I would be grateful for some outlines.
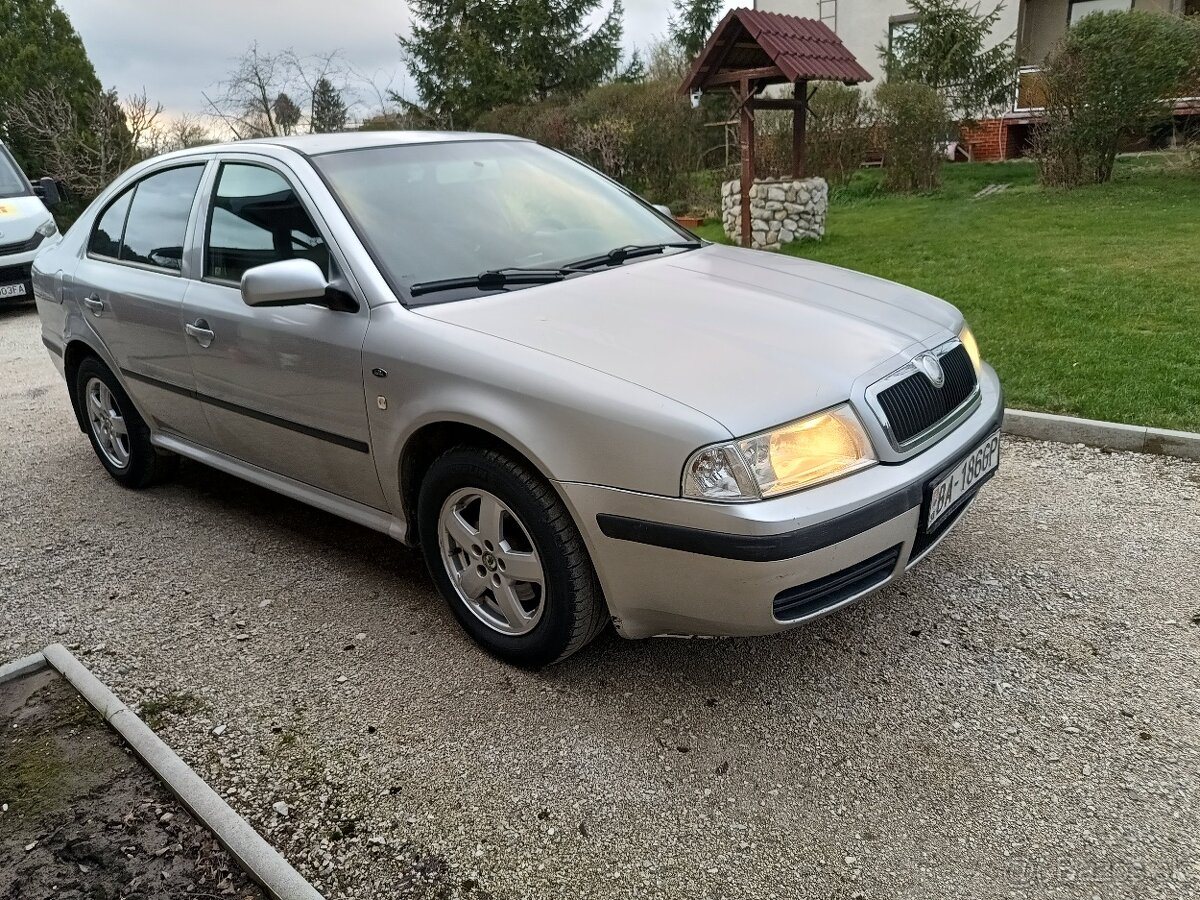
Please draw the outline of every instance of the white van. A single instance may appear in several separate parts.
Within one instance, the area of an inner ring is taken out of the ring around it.
[[[36,185],[30,183],[4,144],[0,141],[0,308],[17,303],[32,302],[31,264],[38,252],[59,242],[61,237],[49,209],[61,200],[59,187],[52,179],[44,178]]]

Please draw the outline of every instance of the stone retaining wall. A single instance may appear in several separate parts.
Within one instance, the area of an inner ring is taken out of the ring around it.
[[[752,230],[751,246],[756,249],[776,249],[795,240],[820,240],[824,234],[828,202],[828,184],[821,177],[800,180],[784,179],[756,179],[750,190]],[[722,184],[722,218],[725,235],[736,243],[741,242],[741,191],[739,179]]]

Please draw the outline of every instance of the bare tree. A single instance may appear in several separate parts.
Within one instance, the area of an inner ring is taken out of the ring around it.
[[[209,114],[236,139],[285,135],[310,129],[314,99],[320,84],[332,88],[351,110],[358,103],[351,85],[355,82],[375,83],[361,77],[345,60],[340,50],[302,56],[290,49],[274,53],[266,52],[256,42],[239,58],[226,78],[218,83],[216,92],[203,94]],[[374,89],[382,96],[386,89]]]
[[[289,62],[284,55],[263,52],[256,41],[237,62],[227,78],[218,84],[220,92],[212,96],[207,93],[202,94],[213,114],[238,139],[279,135],[280,131],[275,118],[274,101],[285,90],[290,73]]]
[[[187,149],[214,143],[218,140],[212,135],[204,123],[198,118],[189,114],[185,114],[169,121],[162,130],[165,143],[165,149],[170,150]]]
[[[42,158],[47,175],[63,180],[82,197],[93,197],[126,168],[164,149],[157,122],[163,111],[161,104],[151,103],[144,92],[120,100],[115,90],[97,92],[82,117],[77,115],[58,86],[51,84],[28,92],[18,101],[3,110],[11,129],[19,129]]]

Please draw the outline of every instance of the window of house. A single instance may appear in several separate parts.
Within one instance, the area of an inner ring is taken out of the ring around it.
[[[205,276],[222,281],[239,281],[246,271],[257,266],[288,259],[308,259],[314,262],[328,275],[330,271],[330,259],[327,245],[290,184],[277,171],[253,164],[228,163],[223,165],[213,197],[205,251]]]
[[[194,199],[204,168],[203,163],[161,171],[145,178],[115,200],[100,217],[89,241],[89,253],[177,272],[181,269],[184,241]]]
[[[1132,8],[1133,0],[1071,0],[1069,14],[1069,24],[1073,25],[1090,14],[1113,11],[1127,11]]]
[[[919,22],[915,16],[905,16],[903,17],[895,17],[889,20],[888,45],[888,69],[897,62],[902,60],[902,46],[904,38],[913,35],[919,26]]]

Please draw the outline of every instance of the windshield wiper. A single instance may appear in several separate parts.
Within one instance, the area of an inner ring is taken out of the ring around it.
[[[660,254],[670,249],[686,249],[693,250],[702,247],[702,242],[698,240],[638,245],[628,245],[616,248],[601,256],[592,257],[570,263],[570,267],[574,269],[590,269],[602,266],[618,266],[631,259]]]
[[[441,291],[472,288],[483,290],[498,290],[515,285],[534,285],[561,281],[570,275],[581,273],[575,266],[556,268],[528,268],[512,267],[485,271],[473,276],[465,276],[417,283],[412,285],[409,290],[413,297]]]

